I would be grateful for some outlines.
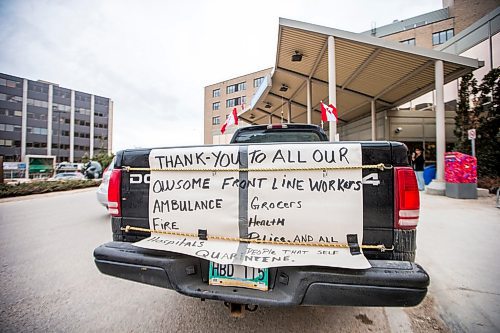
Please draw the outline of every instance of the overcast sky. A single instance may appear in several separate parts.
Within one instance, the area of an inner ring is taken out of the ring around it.
[[[0,72],[36,80],[40,79],[60,84],[61,86],[114,99],[114,152],[126,148],[197,144],[203,144],[203,103],[204,87],[230,78],[274,66],[278,29],[278,18],[282,17],[357,32],[369,30],[373,24],[379,26],[442,8],[442,0],[300,0],[284,1],[262,0],[240,1],[230,0],[168,1],[108,1],[104,0],[78,1],[61,0],[57,1],[36,0],[30,1],[0,0]]]

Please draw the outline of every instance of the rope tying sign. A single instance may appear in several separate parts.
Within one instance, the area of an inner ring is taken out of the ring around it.
[[[134,171],[144,171],[187,172],[221,172],[219,171],[228,172],[270,172],[274,171],[278,172],[291,171],[317,171],[340,170],[367,169],[377,169],[381,171],[392,169],[394,167],[391,165],[386,165],[382,163],[370,165],[348,166],[342,166],[320,167],[291,168],[155,168],[135,167],[125,166],[121,168],[127,172]]]
[[[316,247],[339,248],[349,248],[349,244],[335,243],[320,243],[300,242],[278,241],[264,240],[221,236],[207,235],[206,237],[207,239],[228,241],[234,241],[238,242],[262,244],[284,245],[307,246]],[[146,232],[157,234],[171,235],[184,237],[188,237],[199,238],[199,234],[183,232],[159,230],[128,226],[128,224],[125,228],[121,228],[121,230],[127,232],[133,231]],[[361,248],[366,249],[378,250],[384,252],[388,250],[392,250],[392,248],[387,248],[383,245],[361,245]]]

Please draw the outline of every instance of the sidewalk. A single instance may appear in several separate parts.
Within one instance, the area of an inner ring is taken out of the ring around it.
[[[475,200],[454,199],[442,196],[432,196],[421,192],[421,209],[417,240],[418,245],[416,262],[422,265],[427,271],[431,278],[430,294],[434,297],[443,319],[453,332],[500,332],[500,260],[497,255],[500,235],[500,209],[496,208],[495,196],[479,198]]]

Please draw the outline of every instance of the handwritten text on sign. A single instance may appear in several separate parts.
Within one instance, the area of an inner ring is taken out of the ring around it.
[[[335,244],[347,244],[347,235],[357,235],[358,243],[362,245],[363,219],[362,174],[360,168],[343,168],[362,165],[360,144],[316,143],[312,144],[284,144],[237,146],[209,146],[156,149],[152,150],[149,157],[150,167],[158,169],[175,169],[179,171],[152,171],[150,180],[149,219],[151,229],[198,234],[199,229],[206,230],[208,235],[252,239],[276,242],[293,242]],[[141,247],[177,252],[199,257],[223,264],[231,263],[261,268],[279,266],[316,265],[351,268],[369,268],[369,263],[362,254],[353,255],[349,248],[246,243],[222,240],[209,240],[171,235],[152,234],[152,236],[135,244]],[[341,168],[334,170],[307,170],[313,168],[333,168]],[[204,171],[192,171],[192,169],[204,169]]]

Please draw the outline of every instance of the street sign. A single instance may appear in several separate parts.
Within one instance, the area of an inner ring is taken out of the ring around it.
[[[471,140],[471,144],[472,156],[476,157],[475,150],[475,145],[476,133],[476,129],[469,129],[468,132],[468,139]]]

